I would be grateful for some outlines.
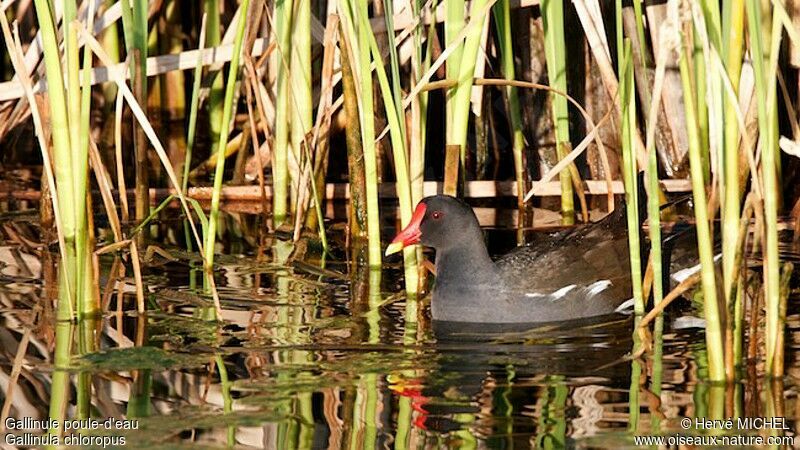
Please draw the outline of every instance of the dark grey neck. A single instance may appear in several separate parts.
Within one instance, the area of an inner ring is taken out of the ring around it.
[[[437,250],[436,261],[437,285],[456,283],[464,285],[472,285],[486,283],[498,283],[499,270],[489,256],[488,252],[481,238],[479,241],[466,240],[462,241],[473,245],[461,245],[441,250]]]
[[[454,246],[443,249],[437,249],[436,262],[436,280],[431,303],[431,313],[434,320],[443,321],[474,322],[485,322],[487,300],[498,300],[507,288],[498,268],[489,256],[483,241],[483,236],[479,236],[470,238],[457,238]]]

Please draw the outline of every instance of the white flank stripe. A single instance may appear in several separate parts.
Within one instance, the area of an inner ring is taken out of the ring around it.
[[[592,296],[596,295],[604,290],[608,289],[612,284],[609,280],[601,280],[589,285],[586,289],[588,295]]]

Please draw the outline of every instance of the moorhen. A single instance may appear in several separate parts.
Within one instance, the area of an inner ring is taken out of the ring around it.
[[[417,206],[410,222],[396,237],[387,249],[386,254],[394,253],[409,245],[421,244],[435,249],[436,280],[431,303],[433,321],[510,324],[552,322],[590,318],[614,313],[620,305],[631,298],[631,282],[625,207],[619,207],[601,221],[558,233],[545,243],[520,247],[495,261],[490,258],[479,223],[471,207],[456,198],[444,195],[425,197]]]

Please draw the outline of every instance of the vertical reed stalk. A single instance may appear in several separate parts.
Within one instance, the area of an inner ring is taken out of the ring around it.
[[[446,19],[444,23],[445,46],[448,47],[454,44],[465,26],[465,18],[466,4],[465,0],[445,0],[446,14]],[[447,79],[455,81],[459,76],[459,67],[461,62],[463,50],[463,46],[459,43],[448,58],[446,65],[446,75]],[[452,120],[454,116],[455,106],[454,100],[455,88],[447,91],[446,100],[446,116],[448,124],[453,124]],[[450,142],[450,137],[455,128],[448,126],[446,130],[447,136],[447,141]]]
[[[163,75],[161,79],[161,97],[162,101],[161,108],[167,120],[184,120],[185,114],[186,102],[184,84],[184,71],[172,71]],[[181,25],[180,4],[177,0],[169,0],[166,5],[164,15],[167,30],[162,36],[161,47],[164,54],[180,54],[183,50],[183,43],[178,31]]]
[[[396,450],[404,450],[409,448],[410,433],[413,428],[411,423],[411,419],[413,412],[411,398],[407,396],[400,396],[398,400],[397,413],[397,422],[393,447]]]
[[[306,136],[313,125],[313,110],[311,44],[311,0],[297,0],[292,2],[294,10],[291,30],[291,57],[289,63],[290,86],[289,90],[290,96],[289,108],[291,112],[291,144],[293,155],[298,167],[302,168],[304,159],[302,155],[309,155],[310,162],[310,148]],[[300,189],[306,189],[295,181],[293,185]],[[293,199],[298,196],[294,189]],[[319,200],[315,196],[314,201]]]
[[[97,314],[100,308],[98,296],[94,295],[95,280],[94,259],[91,251],[95,247],[91,207],[91,196],[87,193],[89,156],[88,151],[90,134],[91,102],[91,75],[93,55],[89,48],[85,46],[83,64],[80,74],[83,86],[80,92],[79,107],[79,121],[70,125],[78,130],[78,148],[73,150],[74,154],[73,163],[76,171],[73,175],[75,179],[75,193],[83,198],[76,198],[77,209],[75,213],[78,226],[76,233],[76,244],[77,267],[76,286],[79,291],[77,308],[79,321],[78,326],[78,350],[81,355],[96,351],[94,334]],[[91,395],[91,372],[78,373],[77,404],[77,418],[86,418],[90,417]],[[96,5],[94,0],[89,0],[87,28],[92,29]],[[81,26],[79,22],[74,21],[73,27]],[[79,78],[77,72],[74,78]]]
[[[290,76],[288,69],[291,58],[291,42],[292,19],[293,13],[291,0],[275,0],[275,29],[277,49],[274,53],[276,60],[275,66],[276,74],[276,111],[274,132],[273,171],[273,225],[277,227],[286,220],[289,182],[288,150],[290,126],[289,122]]]
[[[711,158],[715,157],[710,148],[710,127],[709,106],[706,101],[698,101],[696,105],[697,110],[698,130],[698,134],[703,151],[701,155],[703,164],[704,181],[707,186],[711,181]],[[693,95],[698,99],[706,99],[709,94],[709,88],[707,80],[709,75],[706,66],[703,39],[700,34],[697,26],[691,28],[693,31],[694,55],[693,66],[695,86],[696,91]]]
[[[637,37],[639,42],[638,51],[641,51],[640,58],[642,63],[642,67],[646,70],[649,66],[649,60],[647,52],[645,49],[646,41],[644,30],[644,16],[642,6],[642,0],[632,0],[635,18]],[[651,86],[645,86],[645,92],[649,92]],[[650,98],[650,95],[646,96]]]
[[[69,291],[70,275],[69,271],[68,248],[64,233],[60,196],[56,187],[56,182],[46,135],[38,105],[32,89],[32,82],[25,67],[18,29],[13,36],[5,14],[0,7],[0,27],[10,59],[22,85],[29,105],[42,159],[43,173],[43,189],[47,188],[52,206],[52,213],[56,228],[61,261],[58,265],[58,299],[56,317],[55,367],[61,369],[68,365],[72,345],[71,326],[74,309],[72,303],[76,293]],[[62,419],[69,393],[69,372],[57,370],[53,374],[51,388],[51,418]],[[54,30],[53,24],[50,20],[49,9],[40,11],[41,4],[35,4],[38,19],[47,19],[48,22],[40,24],[43,34],[44,48],[52,50],[52,46],[55,42],[55,34],[48,32]],[[46,64],[58,61],[58,54],[48,50],[45,54]],[[8,400],[3,408],[2,417],[8,417]],[[59,85],[64,80],[56,79],[51,86]],[[53,283],[45,272],[45,283]],[[63,98],[63,92],[55,93],[56,98]],[[49,253],[45,253],[46,261],[50,261]],[[24,352],[25,346],[21,345],[18,349]],[[50,67],[61,69],[59,64]],[[53,122],[51,121],[51,135]]]
[[[555,89],[567,93],[565,42],[564,33],[564,3],[557,0],[542,0],[541,6],[545,45],[545,52],[549,84]],[[555,128],[555,139],[557,156],[560,161],[570,152],[569,119],[567,101],[565,97],[551,94],[553,121]],[[559,174],[561,186],[561,202],[562,224],[567,225],[574,224],[575,220],[574,202],[571,175],[568,170],[562,170]]]
[[[148,176],[149,164],[147,156],[147,149],[148,145],[146,136],[141,127],[134,124],[135,128],[134,134],[135,172],[135,220],[140,223],[144,221],[149,213],[150,202],[149,201],[149,187]],[[135,77],[133,83],[133,90],[135,98],[140,105],[146,105],[146,77],[142,70],[136,69],[136,63],[134,63]],[[133,49],[133,61],[140,61],[144,59],[144,54],[138,49]],[[142,245],[145,234],[144,233],[137,235],[137,245]]]
[[[371,61],[369,47],[369,37],[372,33],[371,28],[362,26],[356,26],[356,39],[354,40],[357,59],[358,73],[360,77],[360,112],[362,136],[362,145],[365,171],[366,187],[368,246],[368,258],[370,267],[375,268],[380,267],[382,263],[378,193],[377,155],[375,140]],[[365,2],[353,1],[351,7],[350,23],[354,25],[354,17],[361,7],[361,14],[367,16],[367,6]]]
[[[104,48],[111,58],[114,63],[119,62],[120,49],[119,45],[118,24],[114,23],[104,30],[101,36],[102,43]],[[104,98],[109,107],[109,111],[114,102],[116,95],[116,89],[113,83],[109,82],[103,86]],[[104,8],[100,11],[106,11],[116,3],[114,0],[103,0]]]
[[[134,95],[139,105],[146,105],[147,91],[146,61],[147,57],[147,0],[133,0],[130,9],[123,2],[122,9],[123,26],[125,33],[126,49],[132,61],[132,82]],[[149,188],[148,177],[147,138],[142,128],[134,124],[135,170],[135,219],[141,223],[149,214]],[[140,234],[136,239],[141,244],[145,234]]]
[[[396,175],[396,188],[400,206],[401,223],[404,228],[411,220],[413,209],[406,146],[405,114],[402,105],[402,92],[400,88],[400,72],[395,42],[394,29],[391,11],[393,11],[391,0],[385,0],[388,41],[392,73],[392,82],[391,86],[381,57],[381,53],[374,35],[370,27],[366,9],[362,10],[359,16],[359,26],[367,31],[372,57],[376,64],[376,73],[378,78],[389,128]],[[416,322],[417,314],[416,294],[418,290],[418,275],[416,249],[412,246],[403,249],[406,291],[409,295],[406,307],[406,321]]]
[[[198,57],[194,72],[190,105],[189,119],[187,128],[186,149],[184,156],[183,170],[181,180],[181,190],[185,195],[187,192],[189,175],[195,141],[198,110],[199,106],[199,97],[203,68],[203,52],[205,48],[208,15],[204,13],[202,18],[199,39]],[[191,232],[188,220],[184,220],[184,233],[187,249],[188,251],[192,252],[192,245]]]
[[[664,341],[663,337],[664,323],[664,318],[662,314],[655,319],[653,331],[653,345],[652,368],[652,373],[651,377],[650,390],[657,398],[661,397],[662,390],[663,368],[663,347]],[[661,431],[662,418],[654,414],[651,418],[651,431],[656,432]]]
[[[216,73],[212,74],[213,78],[208,101],[208,114],[211,148],[211,154],[216,153],[220,132],[228,124],[222,124],[221,120],[224,108],[224,82],[223,71],[221,70]],[[204,0],[203,5],[203,9],[207,19],[207,29],[205,47],[215,47],[220,45],[222,33],[221,34],[220,9],[219,0]]]
[[[524,208],[524,198],[527,188],[525,173],[525,160],[524,156],[525,146],[523,131],[522,115],[517,87],[509,85],[505,88],[509,114],[512,137],[512,147],[514,162],[514,170],[517,189],[517,196],[518,208]],[[502,72],[505,78],[509,80],[515,80],[513,42],[511,33],[510,6],[508,1],[501,1],[494,6],[494,16],[496,25],[501,58]]]
[[[762,177],[764,186],[764,196],[763,200],[766,241],[764,263],[764,287],[766,318],[765,343],[766,347],[766,373],[772,376],[776,363],[775,358],[778,336],[784,330],[779,326],[780,292],[780,274],[777,229],[777,216],[779,192],[777,165],[778,150],[777,143],[777,103],[768,101],[775,98],[774,71],[769,71],[765,64],[764,44],[761,31],[762,15],[762,6],[758,0],[747,0],[746,6],[747,10],[748,28],[753,31],[749,33],[753,68],[755,76],[761,158]],[[780,39],[780,35],[771,37],[776,40]]]
[[[713,381],[721,381],[725,380],[724,349],[722,337],[721,320],[717,297],[712,241],[709,226],[709,220],[703,172],[703,165],[698,131],[695,101],[692,95],[692,83],[688,61],[691,54],[690,45],[685,41],[689,40],[684,35],[684,48],[681,53],[679,62],[684,98],[685,112],[689,145],[689,153],[691,176],[697,232],[698,248],[701,264],[701,280],[706,328],[705,333],[707,350],[709,378]]]
[[[733,278],[736,243],[738,241],[740,204],[739,173],[739,123],[736,119],[736,99],[726,95],[724,99],[725,110],[724,163],[725,197],[722,207],[722,248],[724,249],[722,259],[722,271],[725,284],[725,298],[730,300],[732,291],[737,282]],[[724,41],[724,46],[728,48],[725,57],[725,66],[734,94],[739,95],[739,80],[742,70],[742,55],[744,36],[744,0],[733,0],[724,4],[726,11],[725,22],[728,33]]]
[[[48,80],[50,129],[53,143],[54,172],[59,203],[62,231],[64,239],[68,244],[65,249],[67,253],[62,256],[66,274],[63,286],[66,289],[59,289],[59,304],[69,306],[72,301],[70,295],[74,295],[75,254],[74,243],[77,225],[75,216],[76,202],[72,180],[72,163],[71,140],[67,108],[57,35],[47,0],[36,0],[34,3],[43,41],[45,72]]]
[[[81,102],[88,109],[89,100],[88,91],[81,95],[80,84],[81,73],[78,66],[77,29],[81,26],[75,19],[75,4],[68,1],[65,5],[65,59],[68,73],[63,73],[56,31],[49,4],[46,0],[36,0],[34,4],[42,36],[46,75],[49,87],[49,113],[55,164],[55,179],[57,191],[51,194],[59,199],[57,216],[62,250],[59,275],[59,296],[56,315],[56,346],[54,362],[56,367],[51,386],[50,418],[57,420],[64,419],[69,398],[70,373],[66,371],[71,356],[74,312],[77,305],[80,313],[93,314],[95,306],[91,288],[93,272],[88,254],[87,220],[86,215],[88,153],[86,147],[79,148],[89,140],[80,136],[82,131],[88,132],[88,113],[81,114]],[[88,55],[84,62],[84,78],[92,59]],[[86,397],[81,395],[81,403],[86,406]],[[90,7],[90,14],[94,13],[93,3]],[[68,89],[65,94],[65,79]],[[90,90],[87,83],[86,91]]]
[[[347,54],[353,76],[358,108],[365,183],[366,220],[368,243],[368,264],[374,270],[382,265],[378,195],[377,160],[375,134],[370,46],[371,29],[358,22],[360,16],[367,17],[367,4],[362,2],[350,1],[339,4],[342,20],[343,36]]]
[[[427,117],[428,92],[420,92],[411,99],[411,123],[409,153],[409,163],[412,203],[417,204],[423,197],[425,162],[425,152]],[[414,50],[411,57],[411,77],[410,84],[415,85],[419,83],[422,75],[430,67],[431,49],[435,30],[433,22],[428,29],[427,49],[423,59],[422,25],[415,27],[413,34]],[[422,10],[423,0],[413,0],[414,16],[419,17],[427,13]],[[418,258],[421,262],[422,253],[418,251]]]
[[[427,130],[428,92],[421,92],[412,97],[411,106],[411,123],[409,151],[409,175],[411,186],[412,204],[416,205],[424,196],[425,153]],[[435,37],[435,20],[428,27],[425,53],[423,58],[422,33],[421,26],[415,27],[413,37],[415,50],[412,54],[411,61],[411,78],[410,82],[412,86],[418,84],[423,74],[430,68],[433,42]],[[414,14],[418,17],[428,13],[422,11],[423,0],[413,0]],[[417,248],[417,261],[421,269],[424,258],[422,247]],[[425,270],[421,270],[421,276],[424,276]]]
[[[636,433],[639,428],[641,416],[641,395],[642,387],[641,378],[643,370],[642,364],[639,359],[634,359],[631,363],[631,371],[629,391],[628,411],[629,415],[628,426],[627,430],[631,433]],[[633,351],[636,352],[641,348],[641,340],[638,333],[634,333]],[[641,317],[636,316],[634,325],[637,330]]]
[[[741,326],[741,305],[742,297],[736,288],[741,282],[733,276],[739,272],[736,268],[736,254],[740,252],[740,214],[741,190],[739,184],[740,171],[739,166],[739,135],[736,98],[738,94],[742,62],[744,31],[744,0],[734,0],[724,3],[726,37],[723,43],[727,48],[725,66],[734,96],[724,95],[724,172],[724,198],[722,212],[722,258],[724,290],[726,302],[726,310],[735,312],[726,329],[726,342],[731,351],[726,357],[726,370],[730,381],[734,376],[733,370],[735,365],[741,362],[737,357],[742,355],[736,342],[740,342]]]
[[[637,172],[634,138],[636,130],[636,122],[635,83],[633,75],[633,59],[631,45],[629,40],[625,40],[622,49],[620,80],[621,124],[623,167],[623,176],[625,187],[626,208],[633,296],[635,313],[639,315],[644,314],[645,306],[642,288],[642,280],[640,232]]]
[[[350,190],[349,221],[350,239],[359,239],[364,237],[367,228],[366,219],[366,187],[363,154],[361,146],[361,130],[358,106],[357,90],[348,49],[349,42],[343,22],[341,24],[342,47],[341,56],[342,78],[342,86],[344,101],[344,109],[349,125],[345,131],[348,165],[348,179]]]
[[[663,289],[662,246],[660,216],[660,191],[658,181],[657,152],[655,146],[655,139],[658,114],[661,104],[662,93],[668,59],[675,51],[674,45],[668,45],[667,39],[662,39],[661,46],[656,57],[656,68],[652,95],[648,94],[650,98],[649,110],[646,117],[647,130],[646,137],[646,149],[648,153],[647,177],[648,183],[648,210],[650,241],[651,245],[650,258],[653,270],[653,304],[656,308],[663,301]],[[662,347],[663,317],[659,313],[654,328],[654,333],[657,344],[654,365],[657,364],[659,369],[659,381],[653,385],[660,391],[660,375]],[[661,36],[666,36],[670,29],[675,29],[677,22],[669,25],[663,25],[659,32]]]
[[[488,12],[487,6],[490,0],[473,0],[470,9],[470,25],[467,31],[460,59],[455,61],[458,65],[456,83],[447,96],[453,95],[452,106],[452,115],[447,125],[452,125],[452,130],[448,129],[447,145],[455,145],[459,147],[462,170],[466,168],[466,150],[471,93],[474,82],[475,67],[478,61],[478,52],[484,28],[487,24],[485,16]],[[452,60],[448,58],[448,70],[451,66]],[[479,63],[484,64],[483,59]]]
[[[228,128],[226,124],[229,124],[234,106],[234,96],[239,69],[239,63],[247,18],[249,0],[243,0],[240,6],[240,14],[238,19],[234,44],[234,51],[230,64],[226,87],[223,114],[221,118],[222,124],[219,141],[214,179],[214,187],[212,195],[209,223],[204,245],[205,255],[204,260],[206,277],[213,278],[213,270],[214,252],[216,237],[216,230],[219,212],[220,198],[225,161],[225,150],[228,140]]]
[[[712,47],[722,55],[724,51],[724,45],[719,3],[711,0],[703,0],[698,3],[702,13],[702,21],[697,14],[693,25],[686,24],[686,32],[692,32],[693,48],[693,60],[694,84],[696,91],[693,95],[697,99],[703,99],[695,104],[698,127],[698,135],[700,144],[704,178],[706,185],[711,181],[710,172],[713,167],[715,173],[722,174],[724,163],[722,135],[723,131],[723,112],[721,79],[716,71],[712,70],[711,61],[709,52]],[[692,3],[685,4],[693,14],[696,9]],[[719,178],[720,189],[724,189],[724,175]]]
[[[658,305],[663,298],[663,279],[661,235],[659,187],[657,163],[657,152],[652,138],[647,140],[648,162],[647,170],[648,192],[648,215],[649,235],[651,247],[650,252],[650,260],[652,261],[653,273],[653,304]],[[655,101],[651,104],[650,119],[648,122],[654,131],[655,124],[659,102]],[[656,91],[656,98],[660,98],[660,93]],[[635,160],[635,155],[631,158]]]
[[[149,89],[146,91],[147,105],[145,109],[148,113],[153,123],[160,127],[162,119],[161,115],[162,109],[162,82],[163,76],[153,78],[152,82],[147,81]],[[159,54],[160,43],[164,38],[159,32],[158,27],[158,23],[155,23],[148,29],[147,40],[148,55]],[[154,167],[156,179],[160,178],[159,167]]]

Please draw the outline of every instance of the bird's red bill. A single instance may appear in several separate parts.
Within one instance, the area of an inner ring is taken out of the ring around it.
[[[425,215],[426,209],[425,203],[419,203],[416,208],[408,225],[395,237],[387,248],[386,255],[395,253],[407,246],[419,243],[420,238],[422,233],[420,227],[422,220]]]

